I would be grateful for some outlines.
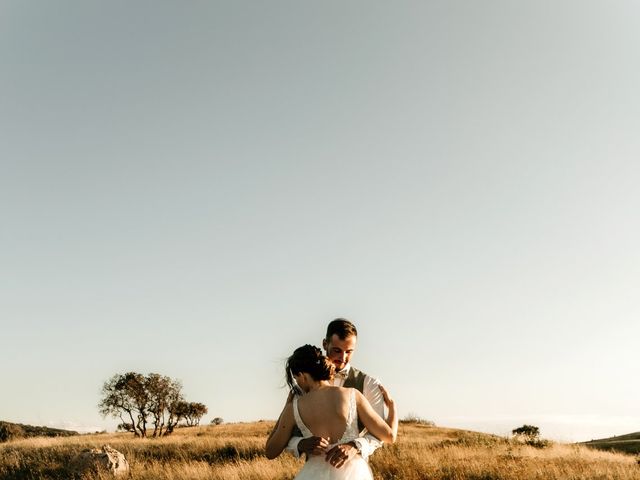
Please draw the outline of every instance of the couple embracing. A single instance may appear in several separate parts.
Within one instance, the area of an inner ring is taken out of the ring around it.
[[[356,347],[357,331],[352,323],[344,319],[336,319],[328,325],[323,344],[326,355],[317,347],[307,345],[297,348],[286,362],[286,378],[291,390],[278,420],[266,443],[266,454],[269,459],[276,458],[285,448],[297,456],[306,453],[307,460],[303,468],[294,479],[301,480],[370,480],[374,479],[366,459],[384,442],[394,442],[397,436],[398,422],[395,404],[378,380],[359,371],[350,365],[350,359]],[[384,408],[386,404],[388,415],[384,420]]]

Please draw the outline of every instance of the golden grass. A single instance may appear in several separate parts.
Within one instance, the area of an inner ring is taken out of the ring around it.
[[[292,479],[303,463],[287,453],[272,461],[267,460],[261,451],[273,421],[178,429],[172,436],[160,439],[135,439],[129,434],[107,434],[60,438],[35,438],[0,444],[0,480],[46,480],[69,479],[68,465],[71,458],[82,450],[108,444],[124,453],[131,465],[131,480],[242,480]],[[525,479],[554,480],[593,480],[640,480],[640,465],[634,456],[592,450],[581,445],[555,444],[541,449],[513,442],[499,437],[460,430],[432,427],[415,424],[402,424],[397,444],[386,446],[374,454],[371,463],[376,480],[420,480],[521,480]]]
[[[378,451],[372,459],[372,466],[375,472],[379,472],[379,478],[390,479],[464,479],[485,480],[502,479],[506,480],[529,479],[640,479],[640,467],[633,456],[598,451],[575,445],[561,444],[551,444],[548,448],[539,449],[497,437],[459,430],[413,426],[407,426],[403,430],[398,443]]]

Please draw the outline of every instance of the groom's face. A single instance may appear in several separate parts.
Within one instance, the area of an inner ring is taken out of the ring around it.
[[[349,336],[344,339],[340,339],[338,335],[334,334],[330,339],[323,339],[323,346],[327,356],[335,366],[337,372],[345,368],[355,350],[357,339],[357,337],[353,335]]]

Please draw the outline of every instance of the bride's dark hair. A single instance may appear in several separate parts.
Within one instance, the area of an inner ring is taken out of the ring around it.
[[[324,355],[320,349],[312,345],[307,344],[296,349],[286,362],[286,375],[287,383],[291,389],[294,384],[293,375],[301,373],[309,373],[313,379],[317,381],[326,380],[333,378],[335,371],[335,365]]]

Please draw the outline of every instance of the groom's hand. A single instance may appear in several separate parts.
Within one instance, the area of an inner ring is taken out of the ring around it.
[[[354,457],[357,453],[357,449],[352,443],[347,443],[338,445],[329,450],[326,455],[326,461],[336,468],[340,468],[349,460]]]
[[[302,439],[298,444],[298,449],[299,453],[305,453],[307,456],[324,454],[329,444],[328,439],[321,437],[313,436],[306,438]]]

